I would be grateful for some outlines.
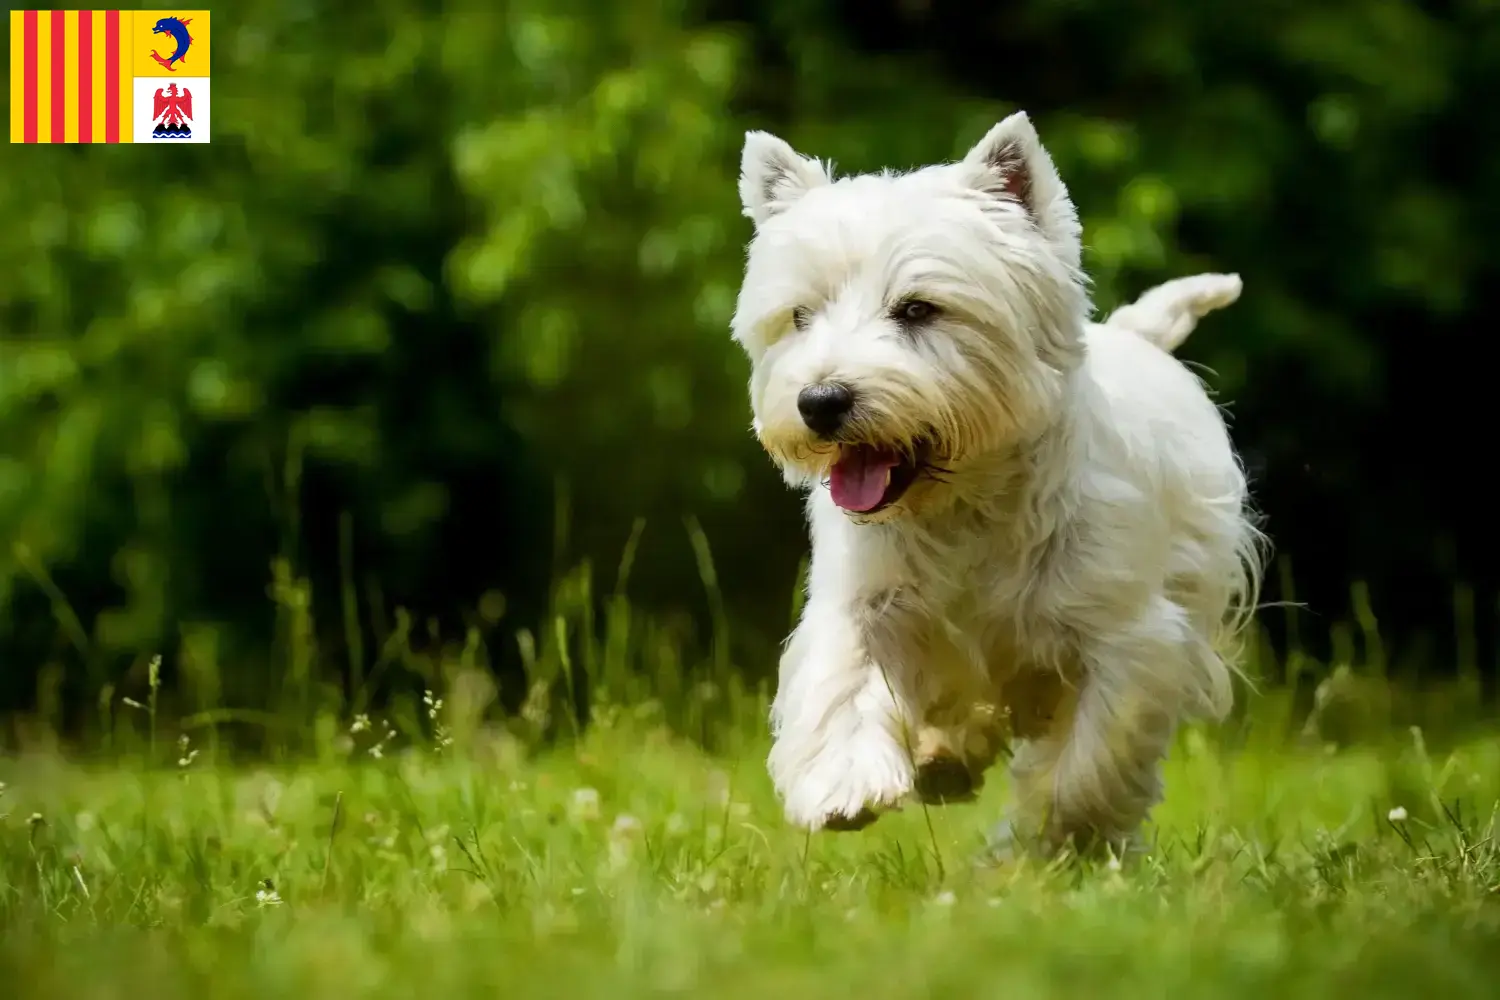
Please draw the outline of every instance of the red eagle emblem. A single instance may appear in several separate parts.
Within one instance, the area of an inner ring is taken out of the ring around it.
[[[190,123],[193,117],[191,90],[180,88],[175,82],[162,89],[156,89],[154,96],[152,120],[157,123],[152,137],[163,138],[186,138],[191,136]]]

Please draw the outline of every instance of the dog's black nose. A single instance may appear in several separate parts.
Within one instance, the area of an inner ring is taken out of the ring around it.
[[[853,407],[854,397],[849,388],[836,383],[820,383],[805,387],[799,394],[797,404],[805,424],[819,436],[830,437],[842,426]]]

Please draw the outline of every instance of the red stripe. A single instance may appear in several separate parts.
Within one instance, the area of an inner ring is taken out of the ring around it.
[[[92,141],[92,10],[79,10],[79,132],[78,139],[80,143],[88,143]]]
[[[120,56],[119,43],[119,10],[110,10],[105,12],[106,78],[105,141],[109,143],[119,143],[120,116],[119,63]]]
[[[24,116],[24,141],[28,143],[37,143],[38,136],[38,11],[28,10],[23,12],[24,60],[24,96],[23,100]]]
[[[54,9],[51,13],[52,26],[51,49],[51,142],[56,143],[64,143],[65,127],[65,11]]]

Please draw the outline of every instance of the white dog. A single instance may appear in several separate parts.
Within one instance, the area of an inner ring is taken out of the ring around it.
[[[1160,795],[1159,765],[1180,720],[1223,716],[1232,703],[1232,672],[1222,646],[1252,613],[1262,556],[1242,472],[1220,414],[1196,377],[1169,354],[1203,314],[1238,298],[1236,275],[1200,275],[1161,285],[1102,324],[1091,323],[1076,209],[1027,116],[1018,113],[995,126],[959,163],[834,180],[827,167],[765,132],[747,134],[739,187],[755,231],[732,328],[754,365],[750,386],[755,433],[793,486],[806,487],[813,548],[806,605],[781,662],[768,768],[791,821],[807,828],[856,828],[913,796],[932,803],[968,797],[1000,753],[1009,750],[1017,804],[1004,832],[1012,846],[1042,850],[1128,840]]]

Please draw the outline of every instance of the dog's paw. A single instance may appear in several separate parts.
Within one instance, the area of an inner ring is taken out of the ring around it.
[[[881,812],[897,809],[913,790],[914,771],[903,749],[887,733],[868,729],[849,742],[822,745],[815,753],[801,757],[792,743],[773,747],[771,765],[790,822],[805,829],[840,831],[861,829],[873,822]]]
[[[879,818],[877,813],[867,807],[860,809],[854,816],[846,816],[842,814],[834,814],[824,817],[821,829],[832,832],[853,832],[861,830],[872,824]]]
[[[974,860],[978,868],[1004,868],[1035,860],[1045,860],[1053,855],[1044,839],[1038,836],[1024,834],[1014,818],[1007,818],[996,825],[991,831],[982,850]]]
[[[1105,835],[1089,830],[1078,830],[1065,835],[1054,829],[1048,830],[1034,829],[1011,817],[1001,822],[993,829],[977,862],[982,867],[1001,867],[1031,860],[1046,862],[1060,861],[1123,864],[1136,860],[1145,853],[1147,844],[1139,833]]]
[[[976,762],[963,752],[963,731],[946,729],[938,726],[924,726],[918,733],[915,751],[916,765],[915,790],[919,799],[926,804],[941,804],[973,800],[983,784],[982,765],[975,767]]]
[[[915,780],[915,791],[922,802],[929,804],[941,804],[973,800],[978,790],[978,784],[968,765],[956,756],[937,755],[918,762]]]

